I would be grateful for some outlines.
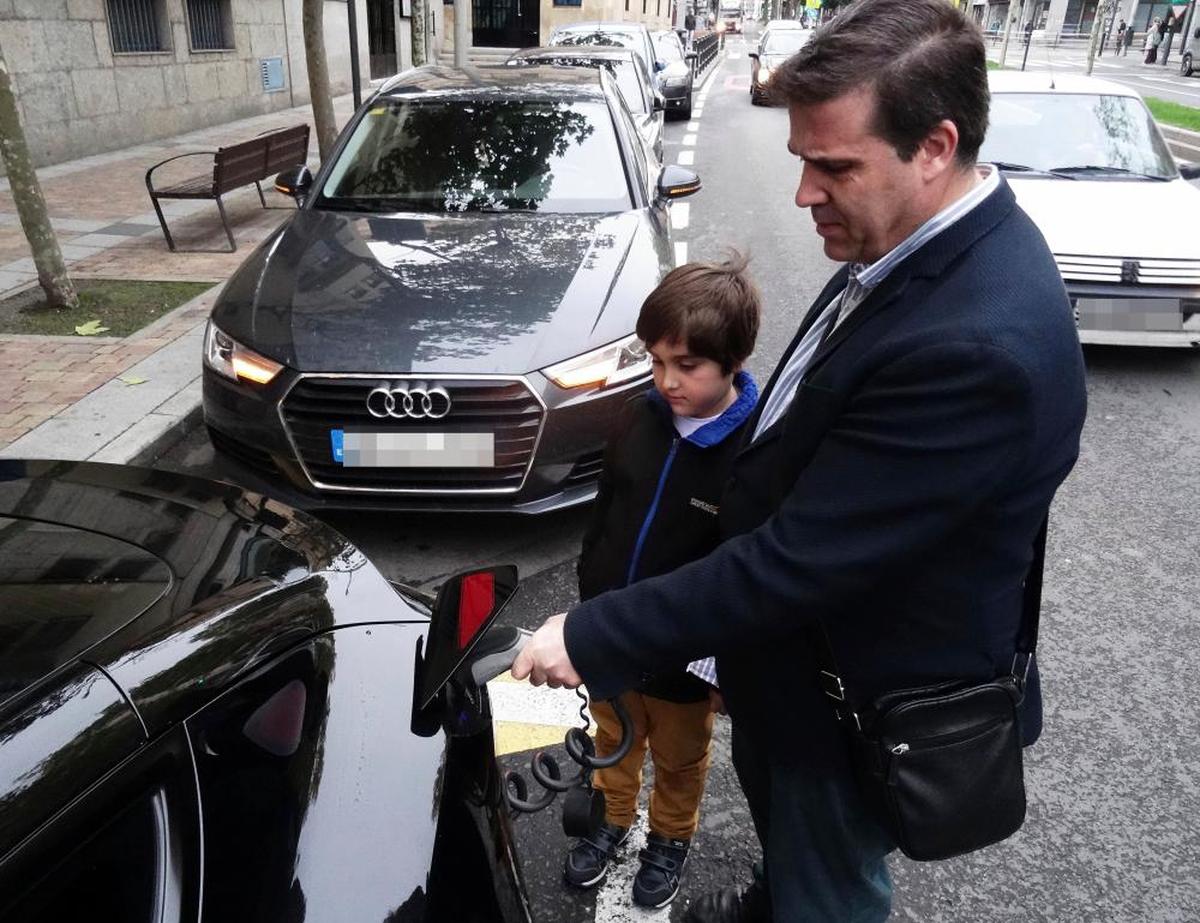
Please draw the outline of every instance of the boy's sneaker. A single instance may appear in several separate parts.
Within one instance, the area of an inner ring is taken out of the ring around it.
[[[647,846],[638,854],[641,865],[635,877],[632,890],[635,903],[645,908],[660,908],[671,902],[678,892],[682,872],[688,853],[690,841],[686,840],[670,839],[650,832],[647,838]]]
[[[592,838],[579,839],[567,854],[564,872],[564,878],[569,885],[579,888],[589,888],[595,886],[604,878],[610,861],[619,847],[624,843],[628,836],[629,828],[603,823]]]

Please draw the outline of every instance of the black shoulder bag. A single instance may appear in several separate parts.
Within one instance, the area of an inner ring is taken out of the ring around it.
[[[1007,838],[1022,825],[1026,810],[1019,711],[1037,640],[1047,522],[1043,522],[1034,545],[1034,555],[1024,588],[1023,610],[1011,672],[986,683],[949,682],[885,693],[868,706],[860,707],[842,682],[827,633],[822,629],[818,645],[824,693],[837,702],[836,712],[849,737],[852,766],[874,814],[905,855],[914,860],[943,859],[976,850]]]

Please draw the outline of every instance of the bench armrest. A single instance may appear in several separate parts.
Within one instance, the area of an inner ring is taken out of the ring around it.
[[[146,171],[145,178],[146,186],[152,195],[155,191],[152,185],[152,173],[160,167],[171,162],[187,157],[202,156],[215,157],[216,151],[200,151],[182,154],[174,156],[153,165]]]

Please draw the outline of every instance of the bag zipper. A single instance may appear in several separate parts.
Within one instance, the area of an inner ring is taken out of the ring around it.
[[[911,752],[931,749],[967,741],[983,735],[1008,720],[1005,716],[1001,716],[993,719],[984,725],[947,733],[913,742],[899,742],[887,748],[894,758],[889,761],[887,776],[888,783],[892,784],[896,772],[899,757]]]

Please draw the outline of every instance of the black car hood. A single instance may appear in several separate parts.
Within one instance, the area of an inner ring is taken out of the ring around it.
[[[540,368],[631,332],[641,300],[656,282],[659,263],[649,217],[636,211],[607,215],[503,214],[380,216],[314,210],[301,211],[249,259],[230,282],[213,311],[214,322],[234,338],[299,371],[520,373]],[[620,290],[623,277],[633,274],[636,304]],[[627,261],[643,265],[630,274]]]

